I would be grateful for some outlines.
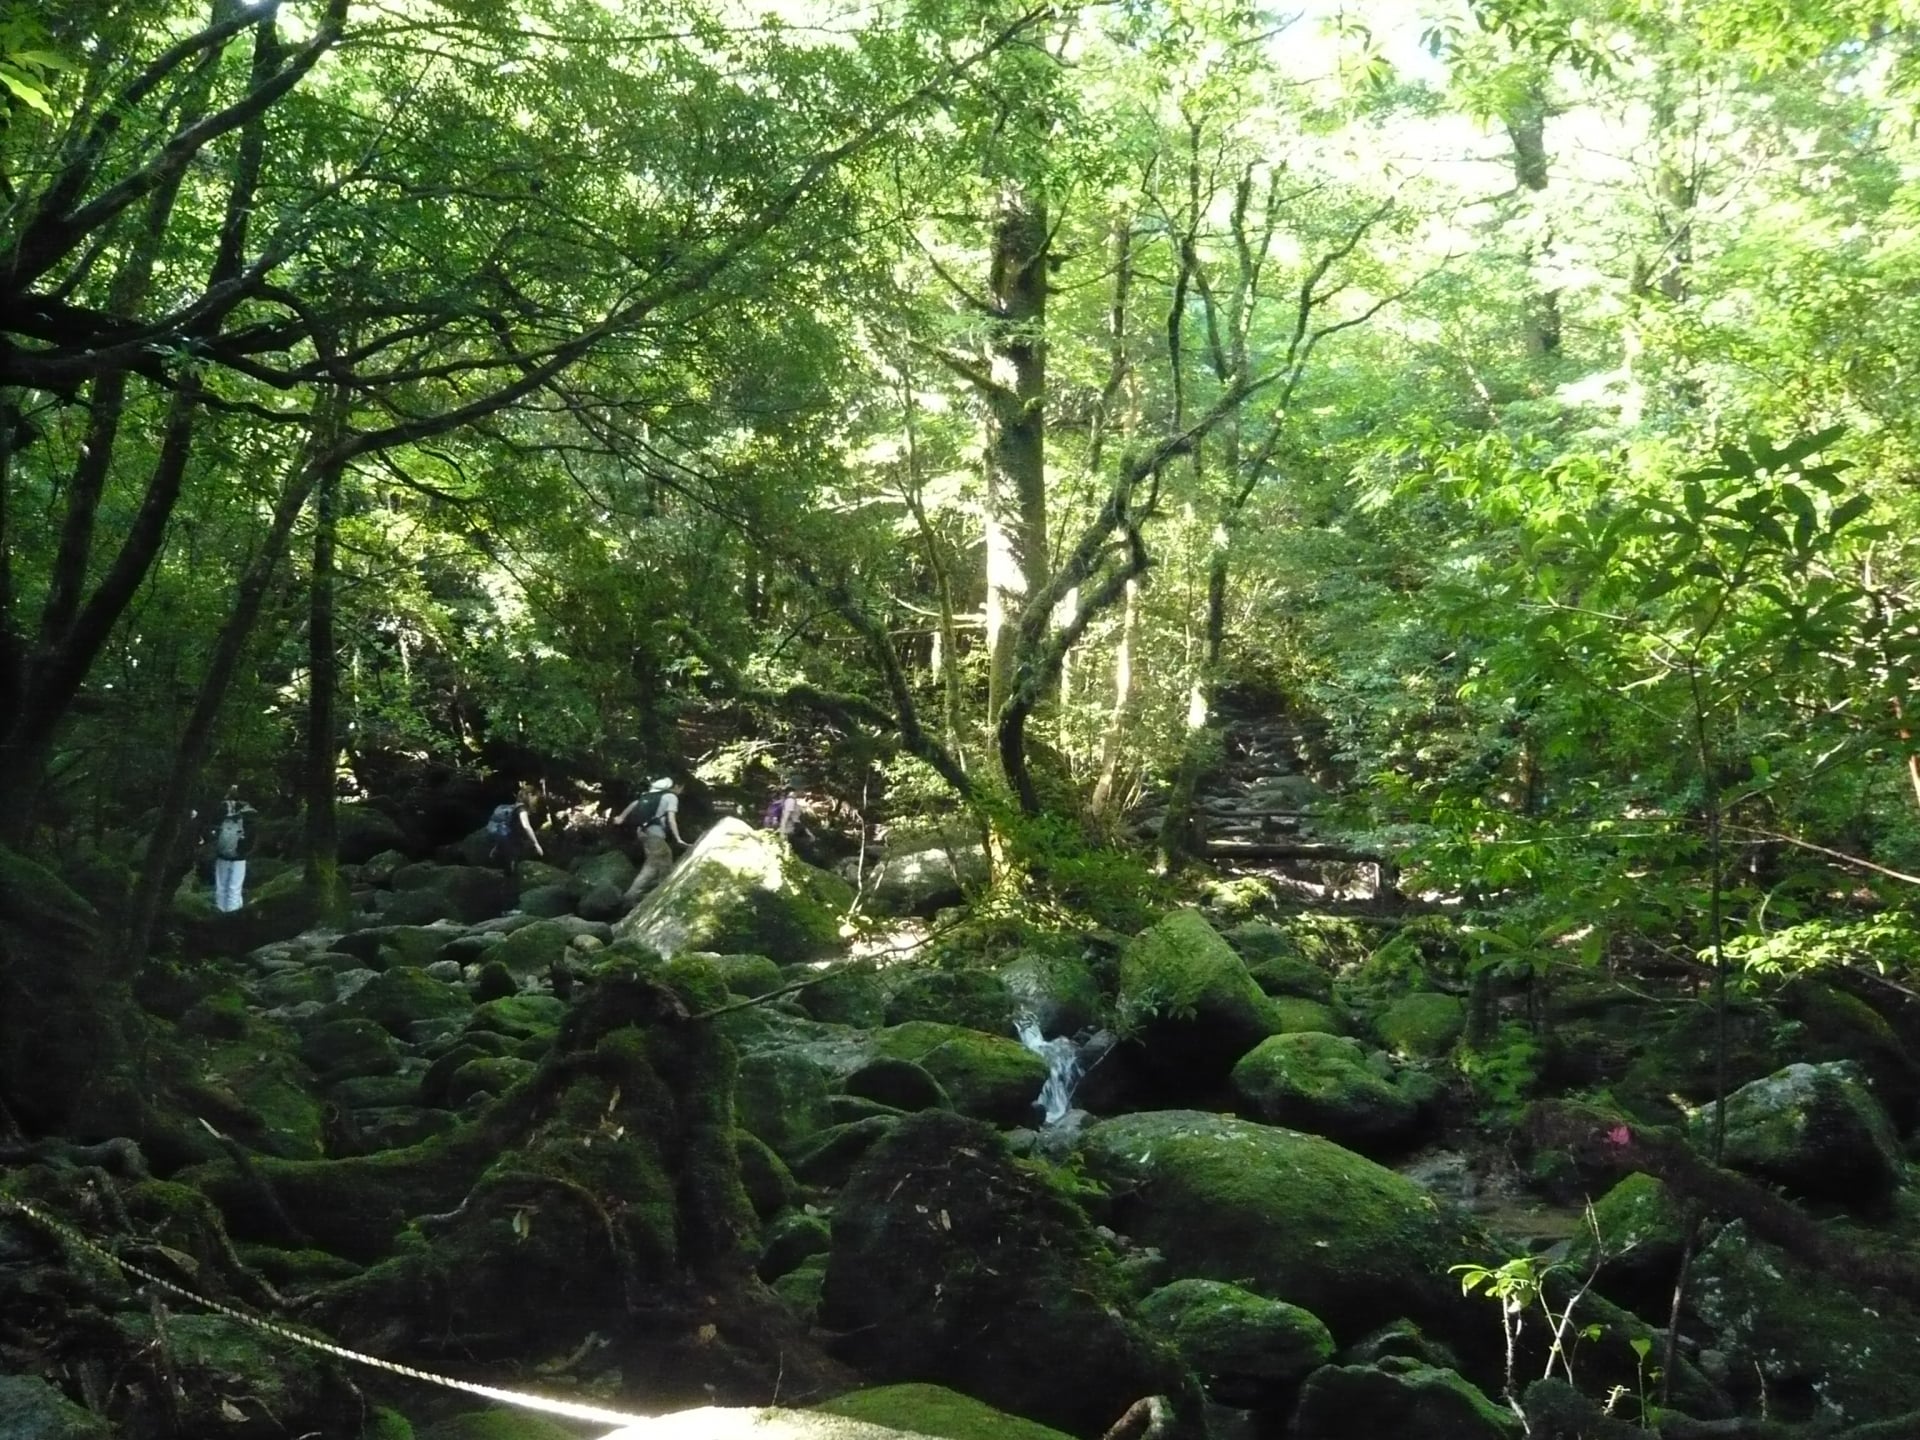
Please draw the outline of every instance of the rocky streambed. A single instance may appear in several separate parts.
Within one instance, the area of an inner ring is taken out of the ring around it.
[[[1510,1390],[1538,1433],[1592,1434],[1666,1395],[1672,1414],[1736,1426],[1742,1413],[1832,1427],[1920,1407],[1920,1324],[1900,1287],[1819,1267],[1760,1211],[1697,1193],[1665,1157],[1702,1097],[1696,1008],[1596,978],[1561,988],[1533,1077],[1539,1093],[1561,1068],[1614,1108],[1548,1143],[1490,1117],[1461,1050],[1472,1015],[1444,932],[1179,910],[1132,937],[956,923],[904,964],[848,960],[845,883],[801,864],[783,841],[729,820],[711,829],[659,893],[621,914],[630,861],[611,851],[524,873],[513,893],[482,868],[378,856],[353,873],[363,911],[349,927],[270,936],[272,897],[224,936],[201,915],[202,954],[145,968],[137,982],[154,1091],[178,1121],[106,1150],[75,1148],[113,1135],[14,1136],[4,1186],[189,1289],[411,1364],[650,1415],[709,1406],[778,1406],[767,1431],[1102,1436],[1118,1421],[1189,1435],[1514,1437],[1523,1431]],[[0,1436],[323,1435],[471,1440],[577,1432],[334,1359],[159,1295],[15,1214],[0,1217]],[[1897,1030],[1854,996],[1811,988],[1742,1012],[1724,1171],[1868,1256],[1899,1244],[1914,1214],[1901,1135],[1920,1087]],[[1023,1019],[1040,1039],[1106,1034],[1062,1121],[1040,1125],[1048,1062],[1016,1037]],[[1516,1258],[1540,1282],[1510,1360],[1497,1304],[1463,1292],[1458,1268]],[[1687,1254],[1695,1277],[1668,1374],[1666,1325],[1674,1280]],[[1550,1362],[1548,1310],[1568,1315],[1563,1356]]]

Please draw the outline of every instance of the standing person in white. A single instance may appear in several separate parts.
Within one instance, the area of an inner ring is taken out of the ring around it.
[[[238,798],[237,786],[229,789],[224,802],[223,811],[214,828],[214,897],[217,910],[231,913],[242,908],[247,856],[252,848],[251,827],[248,818],[256,813],[253,807]]]
[[[677,810],[684,783],[670,777],[663,777],[654,781],[647,792],[627,806],[615,820],[616,827],[622,825],[637,814],[644,857],[641,869],[624,896],[629,907],[667,876],[675,861],[668,841],[685,846],[677,824]]]

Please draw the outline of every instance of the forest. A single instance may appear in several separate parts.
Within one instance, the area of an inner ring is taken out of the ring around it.
[[[1920,3],[1892,0],[0,0],[0,1440],[766,1436],[770,1440],[1622,1440],[1902,1440],[1920,1431],[1920,693],[1920,381],[1905,316],[1920,324]]]

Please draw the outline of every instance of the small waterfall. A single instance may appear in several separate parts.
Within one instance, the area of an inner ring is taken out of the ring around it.
[[[1074,1092],[1083,1074],[1079,1047],[1071,1037],[1063,1036],[1048,1039],[1043,1036],[1037,1016],[1030,1012],[1022,1012],[1015,1020],[1015,1032],[1023,1046],[1042,1058],[1047,1063],[1049,1074],[1035,1103],[1042,1113],[1044,1126],[1055,1126],[1069,1114]]]

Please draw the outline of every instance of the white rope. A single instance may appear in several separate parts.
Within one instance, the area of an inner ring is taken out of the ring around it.
[[[52,1217],[16,1197],[0,1192],[0,1207],[11,1209],[56,1235],[123,1271],[178,1297],[247,1326],[322,1353],[401,1376],[516,1407],[587,1421],[639,1428],[651,1418],[620,1411],[488,1386],[431,1372],[353,1350],[206,1297],[120,1258],[66,1223]]]

